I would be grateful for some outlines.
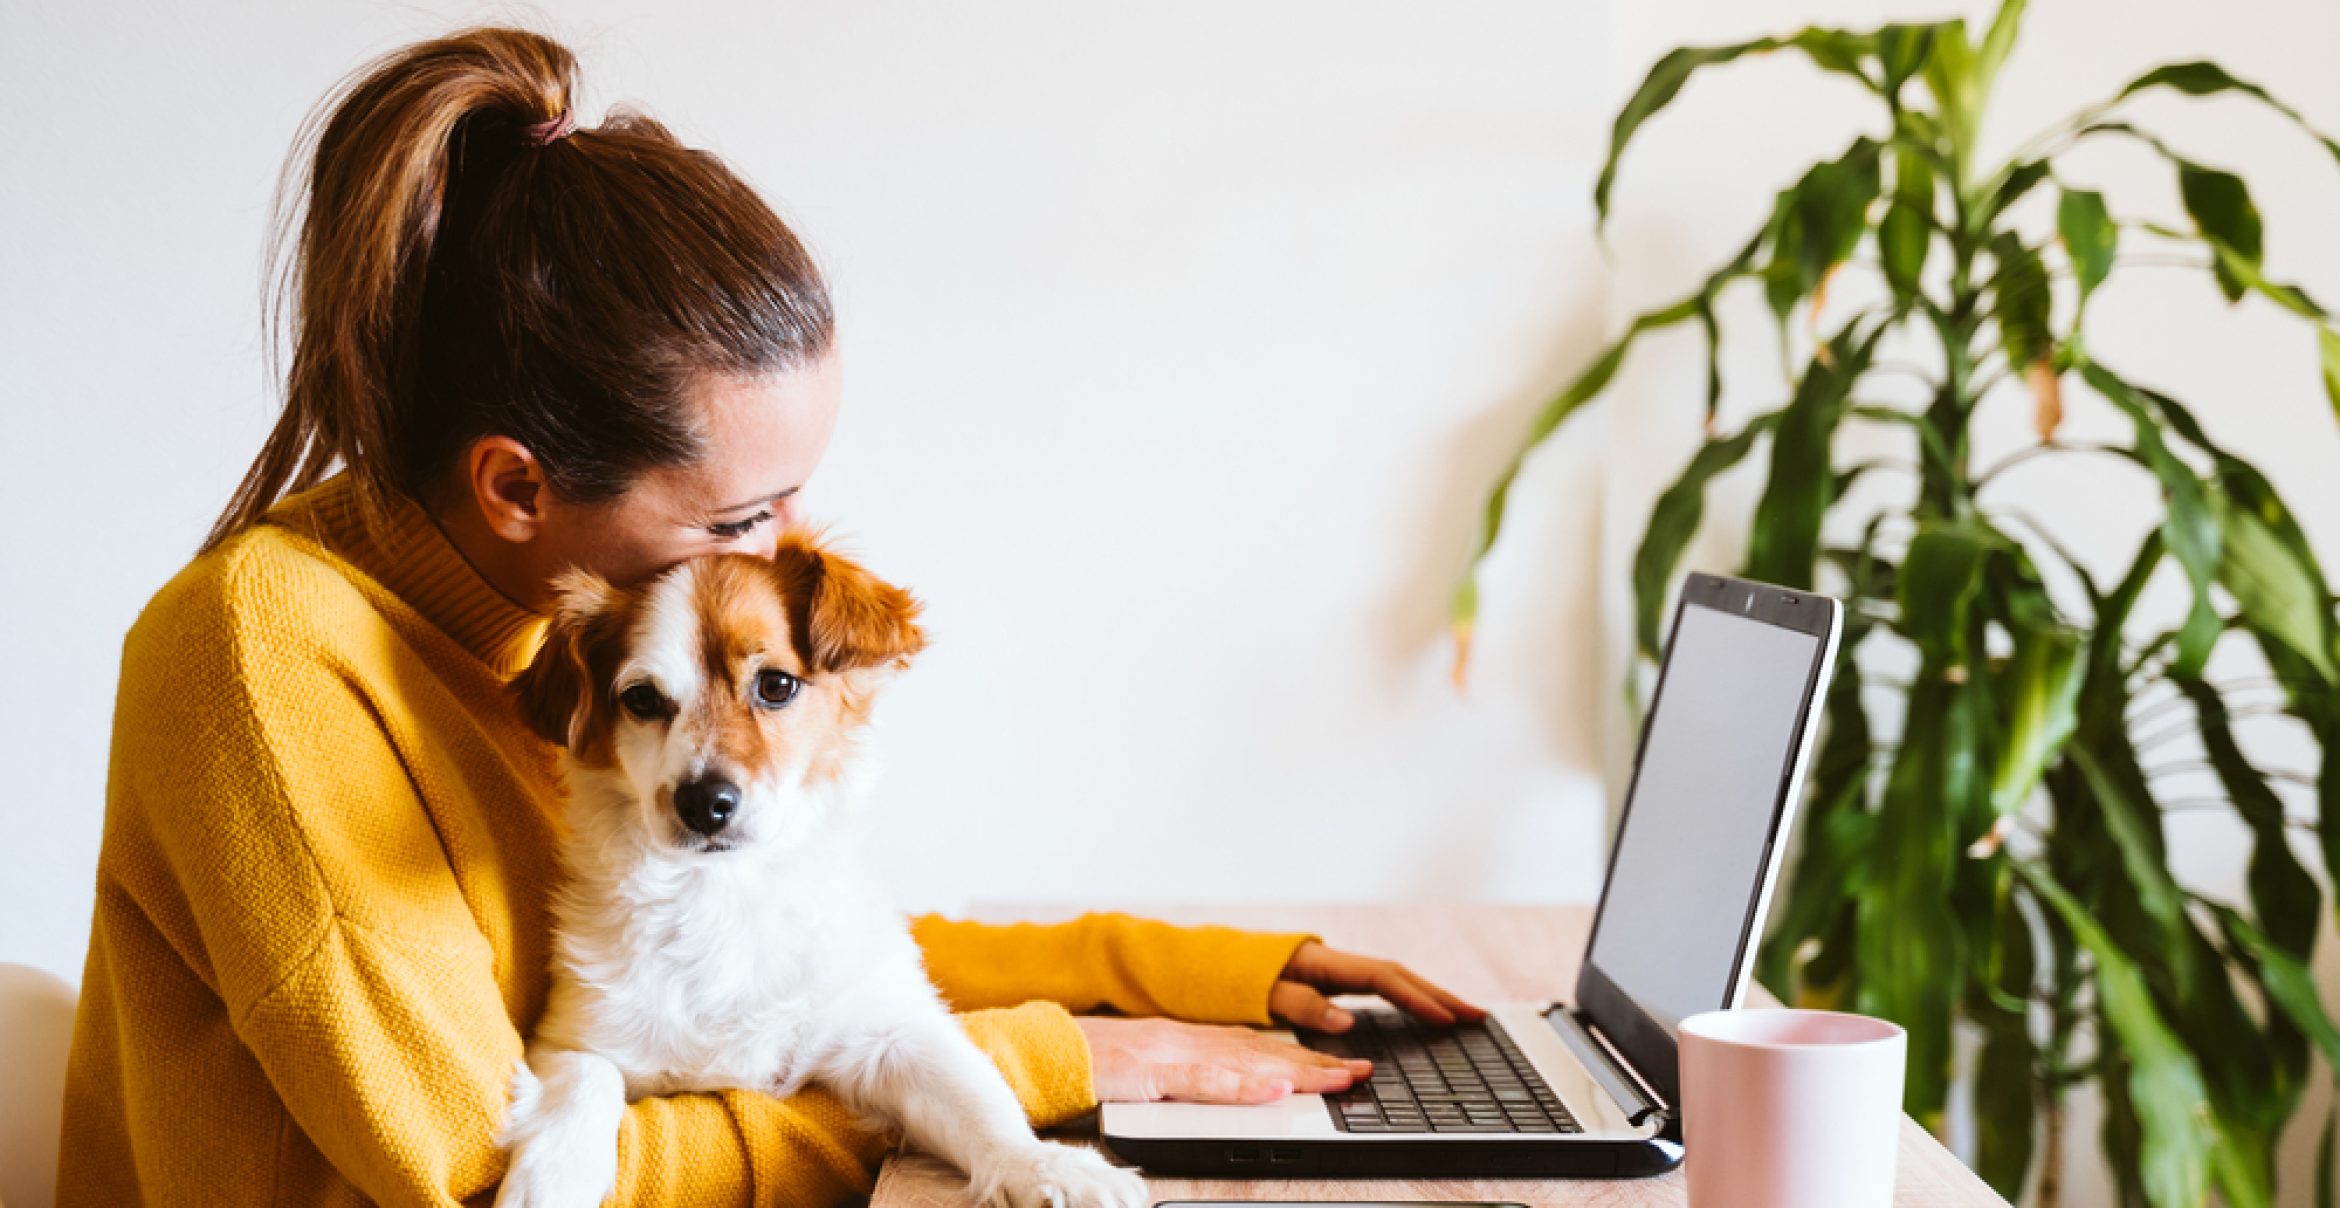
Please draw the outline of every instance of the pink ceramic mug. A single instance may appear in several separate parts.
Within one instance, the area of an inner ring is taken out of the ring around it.
[[[1889,1022],[1858,1015],[1822,1011],[1755,1009],[1701,1013],[1683,1021],[1679,1029],[1685,1159],[1691,1208],[1889,1208],[1893,1199],[1906,1047],[1903,1029]]]

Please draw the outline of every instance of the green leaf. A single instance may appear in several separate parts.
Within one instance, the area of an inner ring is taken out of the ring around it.
[[[1860,870],[1875,840],[1875,816],[1862,807],[1859,784],[1851,782],[1825,798],[1814,790],[1815,813],[1803,821],[1801,845],[1775,920],[1771,939],[1760,954],[1761,980],[1791,1006],[1798,1004],[1798,982],[1791,972],[1798,947],[1808,938],[1815,939],[1860,895]]]
[[[1994,535],[1966,525],[1927,524],[1912,538],[1902,564],[1898,585],[1902,632],[1936,663],[1963,662],[1967,649],[1969,607],[1982,590],[1985,561],[2002,547]]]
[[[1949,1081],[1952,1007],[1961,996],[1966,974],[1960,951],[1958,920],[1950,905],[1952,871],[1962,862],[1957,823],[1981,788],[1975,771],[1988,723],[1988,693],[1973,683],[1955,682],[1930,658],[1911,690],[1904,734],[1877,813],[1873,868],[1856,905],[1857,983],[1853,1010],[1897,1022],[1906,1030],[1908,1051],[1904,1107],[1925,1124],[1943,1109]]]
[[[2086,670],[2078,637],[2064,630],[2018,630],[2013,658],[1998,679],[1998,687],[2009,698],[1999,711],[2008,721],[1994,773],[1992,792],[1993,809],[2003,817],[2018,811],[2034,791],[2047,764],[2060,753],[2076,727],[2078,698]]]
[[[2167,87],[2191,96],[2202,97],[2226,91],[2240,92],[2256,99],[2288,118],[2318,141],[2340,162],[2340,143],[2315,131],[2297,111],[2277,100],[2259,86],[2236,78],[2214,63],[2195,61],[2161,66],[2146,73],[2122,90],[2115,99],[2121,100],[2155,87]]]
[[[2130,1064],[2115,1045],[2110,1051],[2101,1053],[2095,1068],[2103,1103],[2102,1145],[2108,1174],[2116,1187],[2116,1203],[2122,1208],[2146,1208],[2150,1202],[2142,1180],[2144,1139],[2129,1086]],[[2095,1025],[2100,1034],[2113,1031],[2099,1009]]]
[[[1821,520],[1831,500],[1830,448],[1849,390],[1865,369],[1884,324],[1861,336],[1848,327],[1814,358],[1788,407],[1779,412],[1767,484],[1757,506],[1750,535],[1748,574],[1755,579],[1809,590],[1817,561]]]
[[[2273,281],[2265,276],[2260,263],[2242,255],[2219,240],[2196,232],[2180,231],[2152,223],[2143,223],[2141,228],[2163,237],[2201,243],[2213,253],[2213,269],[2223,283],[2229,279],[2248,291],[2256,292],[2296,315],[2319,323],[2327,317],[2327,312],[2308,295],[2304,289],[2294,284]]]
[[[2181,196],[2188,213],[2203,236],[2212,240],[2256,270],[2263,262],[2263,224],[2243,180],[2233,174],[2180,160],[2178,166]],[[2247,285],[2222,258],[2213,268],[2222,290],[2230,301],[2239,300]]]
[[[1646,331],[1672,326],[1692,317],[1699,317],[1713,339],[1713,302],[1721,290],[1747,273],[1764,239],[1761,233],[1747,241],[1735,259],[1710,275],[1698,291],[1666,307],[1644,313],[1576,379],[1543,406],[1522,443],[1488,495],[1475,548],[1450,603],[1450,620],[1460,638],[1456,671],[1459,677],[1468,651],[1468,636],[1477,612],[1477,571],[1499,536],[1509,492],[1528,455],[1582,405],[1598,395],[1612,379],[1634,340]],[[1715,365],[1715,349],[1710,341],[1709,356],[1710,390],[1719,390],[1719,371]]]
[[[2291,850],[2284,802],[2244,754],[2233,733],[2228,707],[2216,690],[2199,678],[2179,676],[2172,680],[2192,704],[2205,754],[2228,800],[2253,834],[2253,851],[2246,875],[2254,910],[2277,945],[2288,954],[2303,960],[2311,954],[2321,921],[2321,890]]]
[[[2186,925],[2182,916],[2184,895],[2168,868],[2166,843],[2154,801],[2128,784],[2084,745],[2074,745],[2067,750],[2067,758],[2078,768],[2101,809],[2106,830],[2114,842],[2119,861],[2143,911],[2154,926],[2153,944],[2165,953],[2176,957]]]
[[[2213,273],[2221,289],[2231,302],[2247,290],[2259,293],[2296,314],[2320,322],[2327,314],[2299,286],[2271,281],[2263,274],[2263,227],[2245,185],[2234,175],[2199,165],[2177,154],[2156,137],[2124,122],[2100,122],[2082,129],[2081,134],[2116,133],[2146,143],[2170,162],[2179,172],[2181,194],[2197,229],[2189,234],[2152,223],[2139,224],[2148,231],[2168,238],[2202,241],[2213,253]]]
[[[1812,294],[1832,268],[1849,258],[1868,228],[1868,206],[1880,195],[1879,144],[1863,136],[1838,159],[1816,164],[1778,199],[1771,235],[1772,256],[1765,272],[1766,299],[1782,321],[1795,302]]]
[[[2275,942],[2231,907],[2197,898],[2216,915],[2226,936],[2256,964],[2255,976],[2270,1007],[2318,1050],[2329,1069],[2340,1069],[2340,1028],[2336,1028],[2323,1005],[2308,959]]]
[[[2315,1191],[2317,1208],[2334,1208],[2335,1198],[2334,1178],[2335,1126],[2340,1123],[2340,1103],[2327,1110],[2327,1119],[2318,1144],[2315,1167]]]
[[[2041,868],[2018,862],[2014,866],[2037,895],[2048,904],[2094,960],[2100,1008],[2129,1065],[2124,1086],[2142,1132],[2138,1171],[2144,1192],[2155,1208],[2195,1208],[2202,1202],[2216,1135],[2199,1108],[2207,1096],[2200,1069],[2161,1016],[2134,961],[2108,937],[2093,917]]]
[[[1977,229],[1987,229],[1990,222],[1998,217],[2047,177],[2050,168],[2045,161],[2031,161],[2009,167],[2001,181],[1988,206],[1977,212],[1972,225]]]
[[[2340,415],[2340,332],[2335,332],[2331,327],[2319,324],[2317,330],[2323,381],[2336,415]]]
[[[1934,175],[1931,167],[1923,157],[1897,145],[1894,159],[1896,183],[1892,201],[1879,227],[1877,236],[1882,267],[1897,300],[1907,303],[1918,291],[1933,235]]]
[[[2227,1085],[2211,1087],[2223,1117],[2242,1121],[2228,1133],[2272,1139],[2296,1106],[2308,1069],[2307,1043],[2314,1041],[2332,1057],[2340,1057],[2340,1034],[2334,1034],[2305,972],[2321,927],[2322,891],[2291,850],[2284,804],[2242,752],[2234,736],[2225,702],[2205,681],[2181,678],[2175,682],[2193,705],[2204,750],[2227,797],[2252,833],[2253,847],[2246,878],[2257,928],[2214,902],[2229,942],[2250,955],[2245,965],[2267,1001],[2279,1009],[2268,1017],[2262,1049],[2266,1062],[2234,1062]],[[2231,1037],[2234,1033],[2204,1013],[2207,1035]],[[2283,1005],[2284,995],[2296,996],[2304,982],[2307,999]]]
[[[2234,598],[2244,618],[2252,627],[2275,637],[2312,665],[2327,682],[2340,679],[2340,669],[2334,662],[2331,600],[2300,560],[2291,553],[2252,509],[2236,504],[2222,491],[2211,498],[2221,538],[2218,580]]]
[[[2046,270],[2036,251],[2009,232],[2001,232],[1990,244],[1998,268],[1992,279],[1996,313],[2010,369],[2021,370],[2050,354],[2054,343],[2050,332],[2051,298]]]
[[[1778,412],[1758,418],[1734,436],[1706,440],[1679,478],[1657,500],[1635,558],[1633,579],[1635,588],[1637,642],[1642,654],[1655,660],[1659,655],[1659,625],[1667,590],[1683,549],[1695,534],[1702,517],[1705,490],[1712,478],[1741,462],[1756,440],[1775,424]]]
[[[2064,189],[2060,199],[2058,213],[2059,235],[2073,266],[2081,307],[2085,306],[2086,299],[2109,275],[2117,250],[2118,227],[2111,219],[2102,195],[2091,191]]]
[[[2328,883],[2340,880],[2340,697],[2336,697],[2329,685],[2318,679],[2311,666],[2285,646],[2264,634],[2253,634],[2271,670],[2283,686],[2290,714],[2306,724],[2321,752],[2316,772],[2317,828]]]
[[[1713,303],[1713,294],[1700,295],[1697,311],[1697,316],[1706,345],[1707,388],[1705,398],[1704,421],[1710,431],[1715,423],[1723,388],[1720,364],[1720,350],[1721,334]]]
[[[2221,533],[2221,556],[2217,569],[2218,579],[2243,604],[2241,620],[2257,635],[2290,651],[2324,684],[2340,683],[2340,619],[2332,613],[2332,593],[2306,536],[2270,483],[2254,467],[2214,445],[2189,411],[2176,400],[2153,390],[2130,386],[2132,401],[2155,412],[2177,435],[2211,455],[2216,467],[2214,483],[2220,502],[2213,510]],[[2224,544],[2239,541],[2245,553],[2227,557]]]
[[[2029,1011],[2036,973],[2030,922],[2018,907],[2006,873],[2001,872],[1994,905],[1995,929],[1992,939],[1996,968],[1991,971],[1992,988],[2012,1009],[1983,1008],[1973,1012],[1986,1034],[1973,1077],[1974,1116],[1977,1132],[1975,1172],[2010,1202],[2019,1199],[2031,1163],[2035,1130],[2035,1085],[2041,1077],[2039,1052],[2031,1034]]]
[[[1881,73],[1881,92],[1898,103],[1898,95],[1905,82],[1919,71],[1931,49],[1936,30],[1934,26],[1915,26],[1903,24],[1889,24],[1878,30],[1875,36],[1876,51]]]
[[[1696,314],[1705,290],[1675,304],[1639,315],[1624,335],[1605,349],[1579,376],[1540,408],[1525,439],[1491,490],[1485,502],[1479,535],[1466,572],[1453,597],[1450,613],[1454,626],[1465,631],[1474,622],[1477,609],[1476,572],[1501,532],[1509,492],[1528,456],[1581,406],[1603,390],[1622,363],[1634,340],[1643,332],[1676,324]]]
[[[2066,764],[2080,772],[2118,861],[2117,873],[2102,869],[2084,883],[2094,889],[2092,912],[2108,938],[2135,965],[2176,1037],[2200,1061],[2213,1137],[2209,1172],[2226,1201],[2237,1206],[2263,1204],[2270,1193],[2273,1137],[2289,1109],[2285,1076],[2272,1055],[2274,1045],[2242,1003],[2217,951],[2184,911],[2185,895],[2168,871],[2168,852],[2155,805],[2118,721],[2120,705],[2114,701],[2112,729],[2092,731],[2084,719],[2085,741],[2076,741],[2067,751]],[[2074,824],[2081,802],[2058,796],[2058,846],[2085,840]]]
[[[1594,195],[1598,223],[1604,226],[1617,167],[1624,150],[1640,126],[1677,96],[1691,75],[1702,68],[1724,64],[1748,54],[1766,53],[1785,48],[1800,49],[1824,70],[1850,75],[1876,87],[1861,68],[1862,61],[1874,51],[1874,36],[1809,27],[1787,38],[1768,37],[1728,46],[1678,48],[1661,57],[1614,120],[1609,152],[1598,177]]]
[[[2013,46],[2025,7],[2025,0],[2002,0],[2001,5],[1977,50],[1975,58],[1976,89],[1987,95]]]
[[[2271,1014],[2320,1052],[2327,1070],[2340,1070],[2340,1028],[2334,1028],[2309,964],[2263,934],[2236,911],[2208,899],[2196,899],[2218,916],[2218,927],[2245,955]],[[2317,1200],[2325,1199],[2331,1191],[2331,1117],[2326,1117],[2323,1140],[2317,1153]],[[2305,1070],[2305,1061],[2293,1062],[2293,1078]],[[2296,1102],[2295,1091],[2283,1111],[2287,1118]]]
[[[1981,110],[1981,101],[1976,58],[1962,19],[1936,24],[1932,50],[1920,73],[1937,103],[1945,135],[1952,147],[1954,160],[1961,162],[1973,147]]]
[[[2219,521],[2195,471],[2167,448],[2148,401],[2135,388],[2091,360],[2080,364],[2083,378],[2102,396],[2130,417],[2135,429],[2137,458],[2161,481],[2168,510],[2161,528],[2167,547],[2185,570],[2195,595],[2177,665],[2181,671],[2198,674],[2208,657],[2210,640],[2216,636],[2216,616],[2209,597],[2209,586],[2219,571],[2221,548]]]

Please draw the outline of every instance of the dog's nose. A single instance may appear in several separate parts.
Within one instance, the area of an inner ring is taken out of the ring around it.
[[[693,831],[704,836],[712,836],[723,830],[736,812],[741,799],[741,790],[730,781],[715,777],[707,777],[678,784],[673,793],[675,811],[683,823]]]

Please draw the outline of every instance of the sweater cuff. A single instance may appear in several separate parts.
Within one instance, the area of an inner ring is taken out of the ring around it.
[[[1165,988],[1161,997],[1168,1014],[1190,1021],[1268,1027],[1276,1023],[1269,1010],[1270,995],[1299,946],[1320,937],[1314,934],[1251,931],[1211,926],[1190,929],[1198,939],[1209,936],[1199,952],[1206,953],[1213,965]]]
[[[1053,1127],[1085,1114],[1096,1107],[1091,1053],[1085,1037],[1070,1012],[1057,1003],[1036,1000],[1011,1008],[967,1012],[956,1017],[972,1041],[992,1059],[1016,1094],[1035,1130]]]

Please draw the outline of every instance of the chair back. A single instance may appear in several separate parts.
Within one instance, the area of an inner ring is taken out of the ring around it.
[[[0,963],[0,1204],[12,1208],[53,1208],[64,1080],[77,997],[72,987],[45,971],[23,965]]]

